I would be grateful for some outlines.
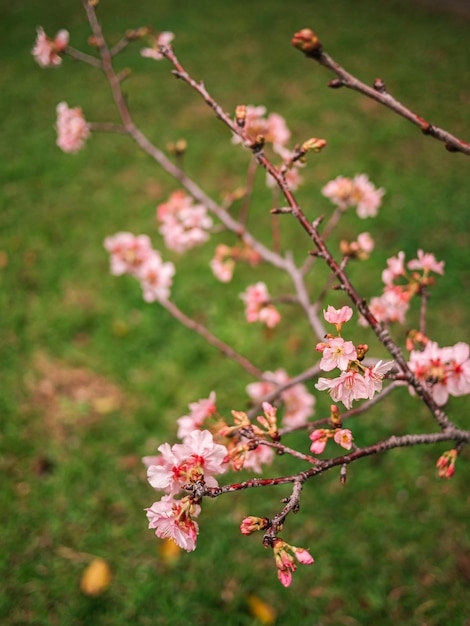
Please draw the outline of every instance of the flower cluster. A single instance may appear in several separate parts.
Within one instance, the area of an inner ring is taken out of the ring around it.
[[[146,302],[169,299],[170,289],[175,271],[174,265],[169,262],[163,262],[160,253],[153,249],[149,238],[145,235],[136,235],[126,232],[121,232],[105,239],[104,246],[111,256],[110,261],[111,273],[115,275],[129,274],[135,277],[141,284],[143,291],[143,297]]]
[[[310,394],[304,384],[298,383],[287,388],[280,393],[280,400],[283,405],[283,417],[282,422],[283,426],[290,428],[297,428],[305,425],[314,412],[315,401],[315,397]],[[264,372],[265,380],[258,382],[248,384],[246,390],[251,399],[257,403],[261,403],[268,395],[276,391],[279,386],[284,385],[289,382],[289,377],[286,371],[281,368],[273,372]]]
[[[302,564],[310,565],[314,563],[314,559],[306,549],[293,546],[288,544],[278,537],[274,542],[273,547],[273,552],[279,580],[285,588],[291,585],[292,579],[292,574],[296,571],[297,567],[295,560]]]
[[[194,204],[193,199],[182,190],[177,190],[171,194],[167,202],[157,206],[156,215],[159,225],[159,232],[163,235],[166,247],[181,254],[189,249],[202,244],[209,239],[209,230],[212,226],[212,219],[208,216],[206,207],[200,204]]]
[[[180,500],[173,498],[186,486],[200,484],[210,487],[217,487],[218,483],[214,476],[223,473],[226,469],[224,462],[228,450],[223,446],[214,442],[212,435],[209,431],[196,430],[183,439],[183,443],[170,446],[167,442],[158,447],[161,456],[144,458],[147,468],[148,481],[153,488],[164,491],[165,495],[146,510],[150,528],[154,528],[157,536],[161,538],[170,538],[182,548],[188,551],[195,550],[198,527],[193,519],[201,512],[188,495]]]
[[[215,392],[211,392],[209,397],[189,404],[190,413],[177,419],[178,427],[177,437],[183,439],[196,430],[209,430],[212,434],[215,441],[225,446],[228,452],[226,460],[236,472],[243,468],[250,469],[256,473],[262,473],[262,464],[270,464],[274,456],[273,449],[265,445],[260,445],[253,440],[243,435],[241,431],[245,429],[261,439],[265,438],[266,434],[277,435],[277,424],[275,410],[270,405],[266,403],[264,416],[259,416],[257,420],[267,426],[265,432],[257,426],[253,427],[245,413],[234,411],[235,425],[230,427],[224,418],[219,415],[216,407]]]
[[[364,232],[359,234],[356,241],[351,241],[341,240],[340,245],[340,250],[343,255],[362,260],[367,260],[374,248],[374,240],[368,232]]]
[[[381,204],[383,196],[385,192],[382,188],[377,189],[369,180],[366,174],[360,174],[351,178],[340,176],[326,184],[322,189],[322,194],[326,197],[341,210],[345,210],[349,207],[356,206],[357,215],[361,218],[375,217]]]
[[[412,259],[405,265],[405,253],[401,250],[398,255],[388,259],[386,268],[382,273],[382,280],[384,284],[384,289],[381,296],[371,298],[369,308],[378,321],[387,323],[394,322],[404,323],[406,313],[409,309],[411,298],[420,293],[423,288],[432,285],[434,280],[430,274],[434,273],[442,275],[444,271],[444,261],[437,261],[433,254],[418,250],[416,259]]]
[[[453,346],[440,348],[436,342],[428,341],[422,351],[412,350],[410,354],[409,367],[418,379],[429,391],[438,405],[442,406],[447,403],[449,396],[461,396],[470,393],[470,347],[467,343],[459,342]]]
[[[210,263],[210,266],[216,278],[222,282],[229,282],[232,278],[236,263],[239,261],[249,263],[252,267],[259,263],[261,258],[258,252],[244,244],[230,247],[225,244],[219,244],[216,248],[214,256]]]
[[[262,282],[257,283],[247,287],[246,291],[239,295],[245,304],[245,313],[246,319],[250,324],[258,321],[265,324],[269,328],[274,328],[280,322],[281,317],[278,311],[270,301],[270,296],[266,284]]]
[[[62,62],[62,54],[68,45],[69,39],[69,34],[67,30],[59,30],[53,40],[46,35],[42,27],[37,27],[37,36],[34,47],[31,51],[37,63],[42,67],[58,67]]]
[[[337,368],[341,371],[340,376],[334,379],[320,378],[315,386],[319,391],[328,390],[332,399],[336,402],[342,401],[346,408],[350,409],[354,400],[365,399],[372,399],[377,392],[381,391],[384,376],[394,365],[393,361],[385,362],[379,361],[369,368],[360,362],[368,348],[364,344],[356,347],[349,341],[345,341],[340,335],[342,325],[352,317],[352,308],[345,306],[338,310],[330,306],[324,313],[325,321],[335,325],[339,336],[327,335],[327,341],[316,344],[316,349],[323,354],[320,364],[321,370],[328,371]]]
[[[67,153],[74,153],[80,150],[84,145],[86,140],[90,135],[90,130],[80,107],[70,108],[65,102],[61,102],[57,106],[56,110],[57,114],[56,128],[57,132],[57,144],[60,149]]]
[[[349,429],[337,428],[333,430],[329,429],[315,429],[310,435],[311,442],[310,451],[314,454],[321,454],[324,450],[329,439],[333,439],[335,443],[347,450],[351,450],[353,443],[353,437],[351,432]]]

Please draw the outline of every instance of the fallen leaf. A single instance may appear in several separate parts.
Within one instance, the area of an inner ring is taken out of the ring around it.
[[[95,558],[86,568],[83,573],[80,584],[81,591],[86,595],[97,596],[104,592],[109,586],[111,579],[111,571],[107,562],[103,559],[99,558]]]
[[[251,594],[248,598],[248,604],[251,614],[263,624],[267,625],[274,624],[276,617],[276,613],[272,606],[262,600],[258,596]]]

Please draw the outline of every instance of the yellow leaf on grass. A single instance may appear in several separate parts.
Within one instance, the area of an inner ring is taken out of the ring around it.
[[[111,571],[107,562],[103,559],[99,558],[95,558],[85,569],[82,575],[80,586],[82,592],[87,595],[94,596],[98,596],[108,588],[111,580]]]
[[[162,540],[158,545],[158,551],[160,556],[164,562],[169,564],[173,563],[179,559],[181,552],[181,548],[171,539],[167,538]]]
[[[272,606],[262,600],[258,596],[251,594],[248,598],[248,604],[251,614],[263,624],[268,625],[274,623],[276,619],[276,613]]]

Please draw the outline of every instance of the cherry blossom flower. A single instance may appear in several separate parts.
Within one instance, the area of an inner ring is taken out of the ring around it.
[[[309,393],[306,387],[302,383],[298,383],[286,389],[280,394],[280,398],[284,406],[283,421],[282,419],[283,426],[290,428],[296,428],[306,424],[310,416],[314,413],[315,397]],[[249,396],[256,402],[261,402],[269,394],[275,391],[279,385],[283,385],[289,381],[289,377],[286,371],[280,368],[274,372],[265,372],[266,378],[271,378],[273,382],[267,380],[249,384],[246,389]]]
[[[247,287],[246,291],[240,295],[241,299],[245,302],[245,313],[246,319],[250,324],[258,321],[265,324],[270,328],[274,327],[281,321],[281,316],[275,307],[269,303],[270,297],[267,287],[262,281]]]
[[[164,237],[165,244],[168,248],[177,252],[181,253],[191,248],[202,244],[209,239],[209,235],[208,231],[212,226],[212,220],[207,214],[207,210],[202,204],[193,204],[193,199],[182,190],[177,190],[171,194],[167,202],[159,205],[157,208],[157,220],[160,224],[159,231]]]
[[[226,469],[223,464],[224,460],[228,453],[226,447],[219,444],[214,443],[212,435],[208,430],[201,431],[196,430],[186,437],[181,444],[175,444],[171,446],[167,443],[162,444],[158,449],[162,456],[162,461],[158,464],[149,466],[147,472],[148,480],[152,487],[163,490],[171,495],[175,494],[186,484],[197,482],[203,480],[207,486],[215,488],[218,484],[212,475],[223,473]]]
[[[252,142],[256,141],[259,136],[263,136],[265,142],[272,144],[275,151],[280,153],[290,138],[290,132],[283,117],[276,113],[271,113],[266,119],[266,107],[247,105],[245,117],[244,130]],[[241,138],[237,135],[233,135],[232,142],[235,144],[241,143]]]
[[[378,321],[388,323],[392,322],[405,323],[405,315],[409,308],[412,293],[399,286],[385,287],[382,296],[371,298],[369,305],[370,311]],[[369,325],[361,318],[360,323],[365,326]]]
[[[170,262],[163,262],[161,256],[157,251],[153,250],[151,255],[148,256],[139,267],[136,273],[136,277],[140,280],[143,291],[143,297],[146,302],[153,302],[159,300],[167,300],[170,295],[170,290],[172,283],[172,278],[175,272],[174,264]]]
[[[183,439],[194,431],[197,430],[201,430],[201,427],[206,419],[212,416],[216,413],[216,407],[215,403],[216,395],[214,391],[212,391],[207,399],[201,399],[198,401],[189,404],[190,414],[180,417],[177,421],[178,427],[177,438]]]
[[[169,45],[174,38],[174,34],[168,31],[164,31],[157,36],[154,42],[152,47],[148,47],[141,50],[141,56],[152,59],[156,60],[160,60],[164,58],[159,49],[160,46],[165,46]]]
[[[81,108],[77,107],[73,108],[69,108],[65,102],[61,102],[56,106],[57,116],[56,126],[57,134],[57,144],[60,149],[67,153],[74,153],[80,150],[84,145],[86,140],[90,135],[89,127],[83,115]]]
[[[357,208],[357,214],[360,218],[375,217],[381,204],[383,196],[385,192],[383,188],[376,189],[365,174],[363,174],[354,176],[354,203]]]
[[[404,263],[405,253],[401,250],[396,257],[390,257],[387,261],[387,267],[382,273],[382,280],[387,286],[391,286],[397,278],[401,276],[405,276],[405,270]]]
[[[321,454],[324,450],[329,439],[331,435],[331,431],[328,429],[316,429],[310,433],[309,438],[311,439],[312,443],[310,447],[310,451],[314,454]]]
[[[263,470],[262,465],[271,465],[275,455],[274,451],[271,447],[264,445],[258,445],[257,447],[245,453],[243,461],[243,469],[250,470],[258,474],[261,474]]]
[[[127,232],[119,232],[114,235],[107,237],[104,242],[105,249],[110,253],[111,273],[114,275],[122,275],[127,273],[135,275],[143,263],[151,256],[153,251],[150,239],[147,235],[137,235]]]
[[[345,210],[350,206],[356,206],[357,213],[360,218],[372,217],[376,216],[384,194],[384,189],[376,189],[365,174],[360,174],[351,179],[346,177],[340,176],[333,180],[328,182],[322,189],[322,194],[326,197],[341,210]]]
[[[353,312],[350,306],[344,306],[340,309],[335,309],[333,306],[329,305],[326,310],[323,311],[324,317],[327,322],[337,325],[341,325],[345,323],[351,319]]]
[[[366,367],[364,371],[364,377],[366,385],[368,389],[368,399],[373,399],[374,395],[382,390],[384,375],[394,367],[394,361],[385,361],[380,360],[371,367]]]
[[[438,262],[433,254],[429,253],[425,253],[420,248],[417,253],[417,259],[412,260],[408,262],[407,267],[412,270],[423,270],[426,275],[430,272],[433,272],[442,275],[444,274],[444,267],[445,261]]]
[[[362,260],[367,260],[374,248],[375,244],[373,239],[367,231],[359,234],[356,241],[349,242],[346,240],[340,240],[340,250],[343,255]]]
[[[197,523],[191,518],[199,516],[200,507],[191,503],[187,497],[179,501],[173,499],[172,495],[166,495],[159,501],[152,504],[146,511],[147,517],[149,521],[149,528],[155,529],[155,533],[158,537],[163,539],[170,538],[180,547],[189,552],[195,550],[197,536],[199,532],[199,528]]]
[[[59,30],[53,41],[46,35],[42,27],[37,27],[37,36],[35,44],[31,51],[37,63],[42,67],[57,67],[62,63],[62,59],[61,55],[67,47],[69,40],[69,34],[67,30]]]
[[[357,353],[353,343],[350,341],[346,341],[340,337],[328,338],[328,343],[317,344],[317,350],[322,351],[323,356],[320,362],[320,368],[324,371],[331,371],[337,367],[342,370],[346,370],[348,368],[350,361],[355,361],[357,358]]]
[[[334,434],[334,441],[339,445],[347,450],[350,450],[352,446],[352,442],[353,438],[351,431],[348,429],[337,429]]]
[[[350,409],[354,400],[369,398],[369,390],[364,378],[359,372],[354,371],[341,372],[340,377],[333,379],[319,378],[315,386],[319,391],[328,390],[332,399],[336,402],[342,401],[346,408]]]
[[[219,244],[216,248],[214,256],[210,263],[210,266],[216,278],[222,282],[230,282],[232,278],[235,266],[235,262],[232,256],[232,252],[231,248],[224,244]]]
[[[467,343],[460,342],[451,347],[440,348],[436,342],[429,341],[423,351],[411,351],[408,365],[417,378],[429,391],[438,405],[442,406],[447,403],[449,395],[460,396],[470,393],[470,348]]]

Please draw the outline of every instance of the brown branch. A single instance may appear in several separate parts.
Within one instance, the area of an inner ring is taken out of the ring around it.
[[[168,300],[163,299],[158,301],[164,308],[170,312],[172,316],[188,328],[196,332],[200,335],[210,344],[214,346],[227,356],[235,361],[251,375],[257,379],[265,380],[266,378],[263,372],[257,368],[247,359],[235,351],[233,348],[216,337],[204,326],[185,314],[172,302]]]
[[[293,35],[292,44],[303,52],[309,58],[313,59],[336,74],[338,78],[330,81],[329,86],[333,88],[345,87],[361,93],[385,106],[421,129],[424,135],[428,135],[440,141],[444,142],[446,149],[452,152],[459,152],[470,156],[470,144],[456,137],[447,131],[427,121],[404,105],[387,92],[384,81],[376,78],[372,88],[348,72],[324,51],[321,43],[315,33],[309,29],[304,29]]]

